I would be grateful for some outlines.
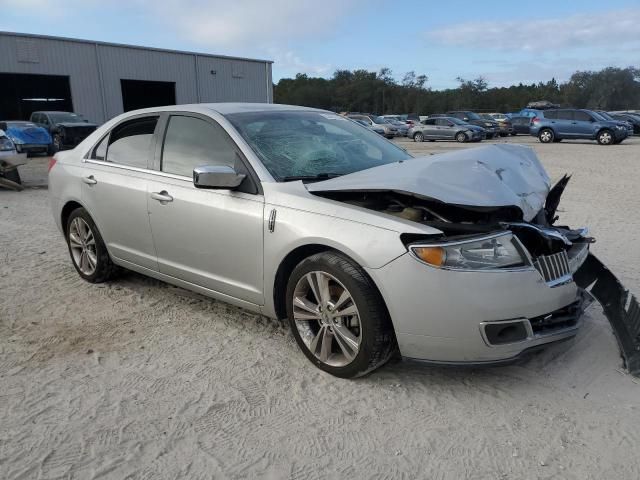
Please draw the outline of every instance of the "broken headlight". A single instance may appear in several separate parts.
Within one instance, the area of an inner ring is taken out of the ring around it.
[[[530,262],[521,244],[510,232],[506,232],[488,236],[460,241],[434,244],[415,244],[410,246],[410,250],[417,259],[434,267],[458,270],[491,270],[529,266]]]

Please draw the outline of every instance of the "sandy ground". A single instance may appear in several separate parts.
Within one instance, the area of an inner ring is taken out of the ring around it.
[[[132,273],[110,284],[91,285],[82,281],[72,267],[63,239],[54,226],[48,206],[46,186],[46,159],[34,159],[20,170],[29,187],[21,193],[0,191],[0,479],[50,479],[267,478],[314,479],[339,478],[394,479],[640,479],[640,381],[624,373],[611,329],[597,306],[591,309],[575,342],[547,349],[521,365],[489,369],[425,368],[395,361],[368,377],[354,381],[336,379],[314,368],[297,349],[287,326]],[[640,291],[640,139],[632,139],[619,146],[601,147],[590,142],[543,145],[526,136],[506,141],[532,144],[554,178],[567,171],[575,173],[562,204],[562,220],[574,225],[589,225],[598,241],[593,248],[633,291]],[[408,149],[425,153],[462,147],[454,143],[402,143]]]

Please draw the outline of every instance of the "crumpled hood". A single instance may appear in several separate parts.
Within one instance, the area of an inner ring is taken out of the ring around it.
[[[350,191],[394,191],[440,201],[449,204],[474,207],[501,207],[516,206],[522,211],[524,220],[529,221],[542,209],[550,189],[550,179],[533,150],[528,147],[504,144],[484,146],[411,159],[368,169],[339,177],[306,185],[309,192]]]

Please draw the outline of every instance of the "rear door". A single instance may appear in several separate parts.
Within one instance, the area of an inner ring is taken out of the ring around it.
[[[167,118],[163,144],[156,154],[156,168],[160,171],[148,185],[149,216],[160,272],[225,295],[258,305],[264,304],[263,285],[263,222],[264,200],[259,184],[251,175],[241,151],[222,127],[211,118],[189,113],[176,113]],[[193,168],[207,165],[221,165],[232,166],[240,173],[244,173],[248,176],[238,190],[217,190],[196,188],[193,183]]]
[[[145,115],[126,120],[115,127],[94,148],[84,163],[82,194],[83,203],[96,223],[111,255],[121,260],[152,270],[157,270],[157,262],[147,210],[147,182],[154,172],[148,167],[152,164],[156,141],[156,132],[159,116]]]
[[[560,135],[563,138],[571,138],[574,136],[573,119],[573,112],[570,110],[558,110],[546,112],[544,114],[546,119],[551,119],[551,122],[555,127],[556,134]]]

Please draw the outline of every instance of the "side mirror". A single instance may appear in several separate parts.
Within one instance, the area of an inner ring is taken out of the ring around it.
[[[463,120],[465,121],[469,121],[469,118],[468,117],[464,117]]]
[[[196,167],[193,171],[193,183],[197,188],[212,189],[223,189],[232,190],[240,186],[246,175],[237,173],[232,167],[228,166],[206,166]]]

